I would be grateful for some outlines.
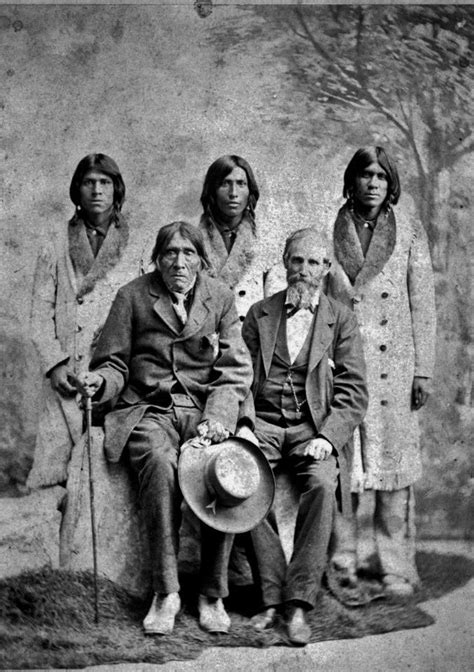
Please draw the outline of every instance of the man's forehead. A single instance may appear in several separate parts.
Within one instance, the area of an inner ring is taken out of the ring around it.
[[[181,235],[180,233],[176,232],[170,239],[165,246],[165,250],[172,249],[191,249],[197,251],[195,246],[191,240]]]
[[[326,258],[328,254],[327,246],[323,243],[315,239],[311,236],[306,236],[292,242],[289,249],[289,256],[302,256],[306,258],[314,257],[315,258]]]
[[[97,169],[89,169],[84,175],[83,179],[106,179],[111,180],[110,176]]]

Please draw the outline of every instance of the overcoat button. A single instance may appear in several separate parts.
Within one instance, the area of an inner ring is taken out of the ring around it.
[[[381,400],[381,402],[380,402],[382,406],[386,406],[388,405],[388,401],[386,400]]]
[[[239,315],[239,319],[242,323],[245,319],[245,317],[241,315],[240,317]]]
[[[245,290],[241,290],[238,292],[239,296],[244,296],[246,295],[246,291]]]
[[[83,304],[84,300],[82,297],[78,297],[77,299],[77,303],[79,304]]]
[[[387,319],[383,319],[380,321],[380,325],[383,326],[385,326],[388,322],[388,320]]]
[[[382,292],[381,297],[385,299],[388,298],[389,295],[388,292]]]
[[[388,378],[388,374],[386,373],[382,373],[380,377],[382,378],[380,379],[386,379]]]
[[[380,351],[385,352],[387,350],[387,346],[385,345],[380,345]]]

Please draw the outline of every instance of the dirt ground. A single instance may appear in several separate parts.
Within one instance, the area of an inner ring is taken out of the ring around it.
[[[464,588],[456,590],[438,599],[423,603],[421,607],[436,619],[435,624],[426,628],[403,631],[351,640],[340,640],[311,644],[302,649],[292,649],[277,647],[261,650],[254,648],[208,648],[197,660],[169,662],[162,665],[140,664],[121,664],[110,666],[97,666],[86,668],[90,672],[248,672],[293,672],[313,672],[317,670],[328,672],[381,672],[413,670],[417,672],[470,672],[474,658],[474,577]],[[474,557],[474,542],[438,541],[428,541],[417,544],[420,550]]]

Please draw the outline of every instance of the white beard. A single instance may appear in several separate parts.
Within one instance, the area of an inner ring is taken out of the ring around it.
[[[300,280],[290,282],[288,285],[287,292],[288,299],[297,309],[309,309],[318,290],[318,287],[311,285],[304,281]]]

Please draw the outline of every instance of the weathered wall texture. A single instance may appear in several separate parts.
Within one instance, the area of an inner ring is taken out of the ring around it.
[[[262,192],[257,211],[261,257],[268,266],[279,258],[285,236],[296,228],[317,223],[328,233],[340,202],[342,169],[358,146],[379,140],[390,144],[390,137],[375,136],[367,126],[354,126],[349,144],[347,127],[340,136],[314,100],[309,101],[289,87],[285,63],[270,55],[278,36],[247,10],[219,6],[205,19],[199,18],[191,6],[0,6],[1,89],[0,94],[2,178],[1,207],[1,331],[6,367],[2,374],[0,469],[0,493],[21,494],[32,455],[38,383],[36,364],[28,339],[27,324],[36,251],[42,240],[64,225],[73,212],[68,196],[69,182],[77,162],[88,152],[100,151],[113,156],[120,165],[128,190],[124,211],[130,220],[132,235],[140,238],[148,255],[157,227],[178,218],[198,220],[200,189],[207,166],[221,154],[236,153],[246,157],[254,169]],[[473,209],[469,161],[457,166],[451,182],[455,187],[445,231],[449,248],[449,266],[436,276],[440,317],[439,356],[441,374],[435,382],[437,394],[423,413],[426,473],[418,489],[420,530],[424,535],[461,536],[468,534],[469,495],[469,461],[467,437],[470,402],[466,355],[466,337],[460,335],[459,306],[452,305],[458,291],[465,297],[470,278],[468,250]],[[312,143],[306,143],[300,132],[285,127],[285,113],[312,122]],[[234,28],[241,22],[251,36],[253,20],[265,38],[248,40]],[[233,50],[226,50],[226,25],[233,26]]]

